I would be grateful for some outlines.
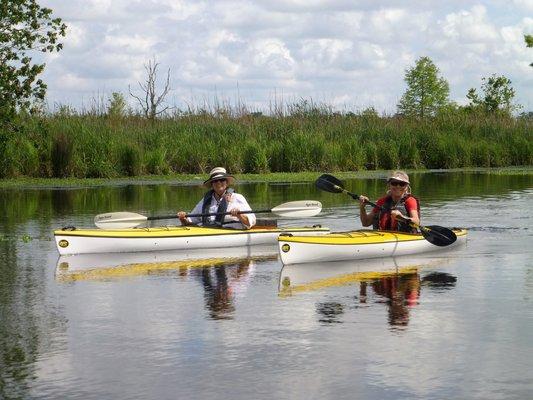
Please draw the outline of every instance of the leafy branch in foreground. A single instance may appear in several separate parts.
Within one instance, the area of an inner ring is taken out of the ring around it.
[[[44,100],[47,87],[43,81],[36,78],[45,69],[45,64],[34,63],[30,54],[35,51],[42,52],[52,52],[61,50],[63,46],[59,41],[60,37],[65,35],[67,27],[60,18],[53,18],[51,9],[39,6],[36,0],[0,0],[0,117],[4,119],[12,117],[17,108],[27,109],[32,104],[32,100]]]

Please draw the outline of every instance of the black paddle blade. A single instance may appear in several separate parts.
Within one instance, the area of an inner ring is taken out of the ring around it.
[[[321,190],[333,193],[341,193],[344,188],[342,182],[335,177],[331,175],[327,174],[323,174],[317,179],[315,183],[317,188]]]
[[[431,226],[420,226],[420,230],[425,239],[434,245],[442,247],[447,246],[453,243],[457,240],[456,234],[451,230],[447,228],[440,226],[433,225]]]

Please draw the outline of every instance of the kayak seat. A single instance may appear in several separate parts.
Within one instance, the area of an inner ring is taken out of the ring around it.
[[[255,225],[251,228],[254,229],[276,228],[278,226],[277,224],[277,220],[273,219],[257,219]]]

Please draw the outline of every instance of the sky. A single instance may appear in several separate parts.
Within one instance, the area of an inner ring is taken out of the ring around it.
[[[291,104],[303,100],[326,104],[339,111],[360,111],[372,106],[380,113],[393,114],[406,87],[404,79],[406,69],[414,66],[417,59],[426,55],[435,63],[450,86],[450,99],[465,105],[468,88],[481,88],[482,78],[495,74],[509,77],[516,92],[515,102],[523,106],[523,111],[533,111],[533,49],[525,47],[523,34],[533,34],[533,0],[497,0],[491,1],[443,0],[258,0],[254,1],[232,0],[201,1],[179,0],[41,0],[40,4],[50,8],[68,24],[62,52],[45,55],[46,68],[43,77],[48,86],[48,104],[51,110],[65,104],[78,109],[104,104],[113,92],[121,92],[133,107],[136,103],[129,90],[140,96],[139,83],[146,79],[145,64],[154,59],[159,65],[159,91],[169,70],[171,81],[166,105],[181,109],[213,106],[218,103],[235,107],[243,104],[251,111],[270,112],[275,106]]]

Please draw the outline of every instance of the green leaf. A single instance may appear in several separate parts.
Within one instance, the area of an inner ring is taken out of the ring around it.
[[[11,119],[17,109],[24,109],[29,107],[34,100],[44,98],[46,87],[40,80],[36,82],[36,78],[44,69],[44,64],[32,64],[32,51],[49,52],[58,51],[62,49],[61,43],[56,44],[58,37],[65,36],[66,26],[60,18],[51,19],[52,9],[41,7],[36,0],[0,0],[0,61],[0,105],[0,122]]]

